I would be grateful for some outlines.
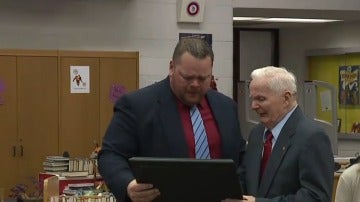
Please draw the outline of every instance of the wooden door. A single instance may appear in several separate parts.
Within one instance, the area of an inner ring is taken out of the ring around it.
[[[18,106],[18,139],[20,147],[20,154],[21,158],[20,163],[19,174],[23,183],[30,183],[29,177],[37,177],[39,172],[43,171],[43,167],[42,163],[47,155],[58,155],[58,124],[59,120],[58,99],[58,64],[56,56],[17,56],[17,78],[18,94],[17,98]]]
[[[113,114],[113,108],[114,102],[116,97],[120,95],[122,91],[129,92],[133,91],[138,89],[138,62],[137,55],[133,54],[132,57],[118,58],[101,58],[100,61],[100,134],[102,139],[108,126]],[[121,92],[113,92],[117,90]]]
[[[61,94],[60,99],[60,131],[59,142],[60,152],[66,151],[70,153],[70,157],[89,157],[94,148],[94,144],[99,141],[99,72],[99,59],[94,57],[75,57],[65,56],[60,59],[60,77],[61,82],[60,87]],[[72,80],[70,77],[70,66],[89,66],[90,78],[90,93],[71,93],[70,88]]]
[[[16,56],[0,56],[0,146],[0,157],[1,161],[0,172],[0,187],[5,188],[5,197],[9,196],[10,189],[19,178],[16,172],[18,169],[17,139],[17,118],[16,77]]]

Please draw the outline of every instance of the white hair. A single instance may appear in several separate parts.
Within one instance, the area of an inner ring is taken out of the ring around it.
[[[262,79],[267,80],[270,89],[275,92],[280,93],[284,93],[282,92],[288,91],[292,94],[296,94],[297,92],[296,78],[293,73],[282,67],[267,66],[265,67],[256,69],[252,71],[251,76],[250,74],[251,79]]]

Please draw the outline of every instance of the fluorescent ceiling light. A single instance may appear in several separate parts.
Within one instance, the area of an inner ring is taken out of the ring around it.
[[[269,19],[265,19],[262,21],[273,22],[287,22],[304,23],[322,23],[338,21],[340,20],[326,19],[309,19],[293,18],[267,18]]]
[[[302,23],[322,23],[339,21],[341,20],[327,19],[310,19],[292,18],[273,18],[255,17],[233,17],[233,20],[236,21],[250,21],[269,22],[283,22]]]
[[[258,21],[262,20],[267,18],[259,17],[233,17],[233,21]]]

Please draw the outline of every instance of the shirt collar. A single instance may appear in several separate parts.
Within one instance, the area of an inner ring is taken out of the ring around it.
[[[198,108],[202,108],[206,106],[206,97],[204,97],[200,102],[200,103],[196,105]],[[191,107],[186,105],[183,103],[177,98],[176,97],[177,105],[180,106],[182,108],[186,108],[190,109]]]
[[[274,142],[275,140],[275,143],[278,138],[283,127],[291,115],[294,111],[296,109],[297,105],[293,108],[293,109],[288,112],[285,116],[275,127],[271,129],[271,133],[272,131]],[[263,136],[265,139],[265,132],[270,129],[265,128]]]

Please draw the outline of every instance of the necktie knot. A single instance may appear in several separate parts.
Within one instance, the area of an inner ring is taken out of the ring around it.
[[[191,117],[192,117],[195,111],[198,110],[197,107],[198,106],[192,106],[190,109],[190,113]]]
[[[273,138],[272,132],[269,130],[267,130],[265,134],[266,143],[267,142],[271,142]]]

